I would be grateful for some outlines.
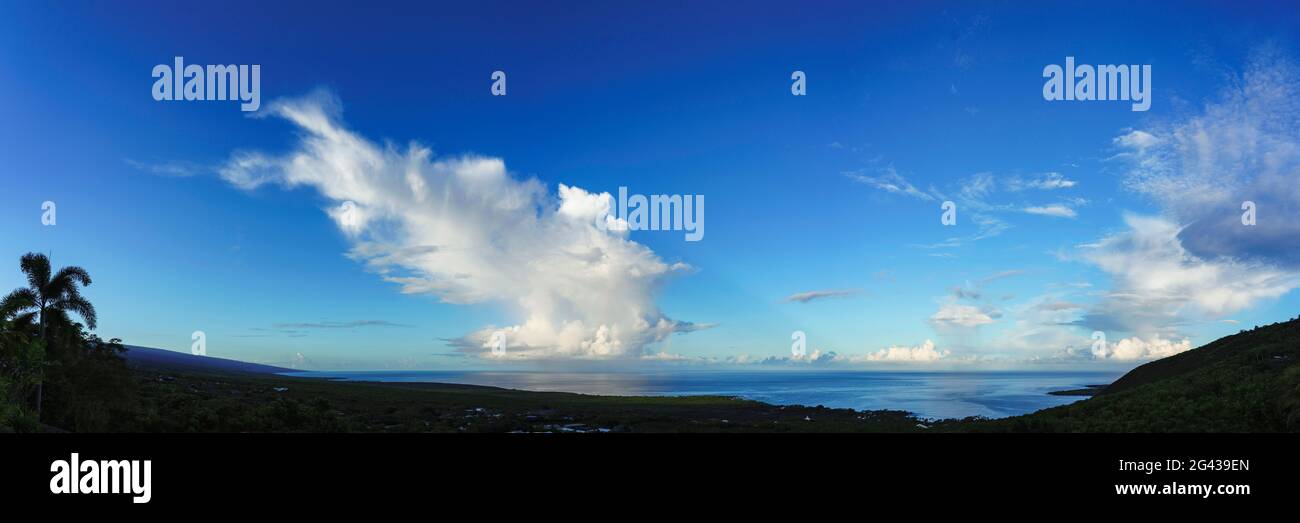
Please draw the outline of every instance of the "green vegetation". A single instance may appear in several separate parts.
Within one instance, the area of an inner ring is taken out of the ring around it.
[[[1257,328],[1220,339],[1197,349],[1142,365],[1125,375],[1091,399],[1018,417],[972,424],[962,428],[972,430],[1049,432],[1298,432],[1300,426],[1300,318]]]
[[[1082,389],[1061,390],[1048,392],[1049,395],[1064,396],[1093,396],[1102,392],[1108,385],[1089,385]]]
[[[105,341],[85,330],[95,328],[96,310],[80,293],[80,288],[92,284],[88,273],[80,267],[66,267],[54,272],[46,255],[30,253],[21,257],[20,268],[27,278],[28,286],[14,290],[0,301],[0,431],[35,431],[47,426],[79,431],[109,430],[113,423],[133,407],[134,381],[121,356],[124,349],[119,340]],[[80,316],[86,325],[72,321],[72,315]]]

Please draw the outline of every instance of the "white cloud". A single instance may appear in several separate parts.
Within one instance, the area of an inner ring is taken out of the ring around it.
[[[124,162],[132,167],[143,172],[163,177],[184,178],[211,172],[209,167],[204,166],[190,162],[182,161],[175,161],[151,163],[143,162],[128,158]]]
[[[1113,139],[1114,144],[1120,147],[1134,150],[1136,152],[1141,153],[1150,148],[1159,144],[1160,140],[1155,136],[1147,132],[1139,130],[1132,130]]]
[[[539,181],[514,179],[500,158],[468,155],[436,158],[431,150],[415,142],[403,147],[376,143],[342,126],[338,102],[329,94],[318,93],[304,98],[274,102],[268,112],[295,124],[302,133],[299,143],[285,155],[239,151],[219,170],[224,180],[246,191],[267,184],[312,188],[331,202],[326,211],[353,244],[349,255],[408,293],[433,294],[450,303],[500,302],[508,305],[523,319],[520,324],[499,329],[489,327],[469,334],[459,342],[462,351],[487,354],[484,344],[496,330],[505,331],[509,358],[642,356],[650,351],[649,346],[675,333],[704,327],[669,319],[654,305],[653,290],[671,273],[689,268],[683,264],[666,264],[650,249],[629,239],[626,232],[598,229],[594,220],[611,205],[612,197],[561,184],[553,197]],[[345,202],[351,202],[351,214],[343,212]]]
[[[995,309],[987,307],[979,307],[951,302],[942,303],[939,309],[929,319],[930,323],[937,328],[970,328],[993,323],[1001,314]]]
[[[1042,174],[1032,178],[1027,179],[1019,177],[1012,177],[1007,179],[1005,183],[1007,190],[1016,192],[1033,189],[1042,190],[1051,190],[1071,188],[1078,184],[1076,181],[1068,179],[1059,173],[1053,172]]]
[[[959,196],[961,201],[985,210],[988,206],[983,200],[996,189],[996,180],[992,173],[986,172],[980,172],[961,180],[958,191]]]
[[[1300,286],[1300,217],[1300,186],[1294,182],[1300,171],[1300,76],[1292,60],[1270,48],[1255,53],[1241,74],[1199,110],[1156,122],[1144,129],[1125,129],[1113,142],[1119,153],[1112,158],[1125,164],[1124,185],[1159,204],[1161,217],[1124,216],[1129,229],[1081,247],[1082,257],[1110,275],[1115,285],[1075,323],[1102,332],[1134,333],[1138,337],[1111,351],[1122,355],[1145,354],[1163,355],[1186,346],[1166,339],[1180,339],[1183,326],[1204,321],[1227,321],[1223,317],[1281,296]],[[1243,202],[1254,202],[1257,225],[1242,224]]]
[[[927,339],[923,344],[916,346],[891,346],[869,354],[848,358],[853,362],[933,362],[950,356],[950,351],[945,350],[941,351],[936,349],[934,343]]]
[[[916,198],[927,201],[931,201],[935,199],[932,195],[918,189],[897,172],[892,166],[876,169],[878,175],[874,176],[867,175],[860,171],[842,173],[853,180],[890,193],[910,196]]]
[[[1136,337],[1126,338],[1114,343],[1100,344],[1092,349],[1093,356],[1098,359],[1108,359],[1125,361],[1158,359],[1174,355],[1191,349],[1190,339],[1184,339],[1177,341],[1163,339],[1158,336],[1154,336],[1149,341]]]
[[[1193,254],[1207,258],[1252,258],[1291,267],[1300,267],[1300,201],[1300,184],[1294,183],[1300,172],[1300,72],[1289,58],[1268,48],[1253,55],[1243,73],[1199,111],[1184,117],[1156,123],[1145,130],[1132,130],[1115,138],[1115,144],[1122,152],[1116,157],[1126,165],[1125,186],[1157,201],[1166,215],[1185,227],[1179,234],[1185,248]],[[1257,204],[1257,225],[1244,227],[1241,220],[1245,200]]]
[[[1073,218],[1077,216],[1076,211],[1069,207],[1061,204],[1052,204],[1045,206],[1031,206],[1023,209],[1025,213],[1040,215],[1067,218]]]
[[[1085,317],[1084,324],[1097,330],[1154,333],[1165,331],[1188,319],[1215,318],[1248,308],[1263,300],[1277,298],[1300,285],[1300,278],[1297,274],[1262,263],[1225,259],[1206,260],[1186,251],[1179,238],[1180,228],[1167,219],[1128,214],[1124,219],[1130,230],[1104,238],[1098,243],[1080,246],[1083,258],[1109,274],[1115,286]]]

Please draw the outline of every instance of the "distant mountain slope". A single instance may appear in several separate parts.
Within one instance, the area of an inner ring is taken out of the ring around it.
[[[127,345],[126,361],[128,365],[134,367],[156,367],[171,368],[192,371],[227,372],[262,374],[267,374],[285,372],[296,372],[292,369],[244,362],[207,356],[200,356],[168,350]]]
[[[1221,432],[1300,431],[1300,318],[1290,321],[1259,327],[1220,339],[1198,348],[1137,367],[1109,386],[1098,396],[1076,403],[991,423],[1001,429],[1035,431],[1178,432]]]

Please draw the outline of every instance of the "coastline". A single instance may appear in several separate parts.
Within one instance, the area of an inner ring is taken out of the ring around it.
[[[697,371],[689,373],[478,371],[306,371],[283,373],[287,377],[313,378],[349,382],[466,385],[495,387],[523,392],[550,393],[570,393],[594,396],[659,398],[668,397],[719,396],[758,401],[777,406],[841,408],[863,411],[906,411],[922,419],[1007,418],[1076,402],[1082,394],[1059,394],[1063,390],[1074,390],[1092,383],[1114,381],[1120,373],[1037,371],[932,372],[842,371],[831,373],[812,371]]]

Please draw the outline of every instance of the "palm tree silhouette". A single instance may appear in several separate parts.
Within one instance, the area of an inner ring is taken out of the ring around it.
[[[36,315],[39,328],[39,337],[45,341],[48,327],[67,328],[73,325],[68,313],[75,313],[81,317],[90,330],[96,327],[96,313],[93,305],[80,295],[80,287],[91,285],[91,279],[85,269],[75,266],[65,267],[53,274],[49,257],[39,253],[27,253],[20,259],[20,269],[27,275],[28,287],[16,289],[0,301],[7,313],[13,315],[17,321],[30,320],[32,314]],[[36,395],[36,415],[40,417],[43,389],[43,384],[37,384]]]
[[[19,293],[15,292],[0,300],[0,332],[6,332],[22,330],[22,328],[31,324],[36,312],[22,312],[33,307],[34,303]]]

